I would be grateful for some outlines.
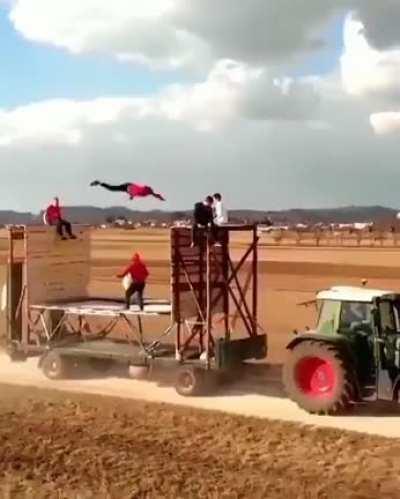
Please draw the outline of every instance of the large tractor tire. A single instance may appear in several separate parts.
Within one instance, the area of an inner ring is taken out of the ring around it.
[[[283,381],[285,389],[290,399],[294,401],[303,409],[310,413],[325,415],[331,415],[342,413],[351,408],[355,400],[355,388],[351,365],[339,347],[331,343],[319,341],[303,341],[292,348],[283,369]]]

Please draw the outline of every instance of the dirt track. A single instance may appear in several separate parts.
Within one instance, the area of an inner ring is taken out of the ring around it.
[[[61,393],[0,385],[0,481],[3,497],[132,498],[227,497],[360,498],[397,498],[400,487],[400,441],[341,432],[337,430],[307,429],[297,425],[141,402]]]
[[[58,389],[76,393],[86,393],[110,396],[116,396],[150,402],[162,402],[202,409],[217,410],[245,416],[253,416],[311,425],[363,432],[387,437],[400,438],[400,405],[378,406],[374,404],[359,408],[347,416],[339,417],[330,417],[312,416],[299,409],[296,405],[286,398],[281,388],[279,372],[274,368],[263,370],[255,376],[250,373],[238,383],[222,387],[214,396],[186,398],[178,395],[172,385],[173,381],[161,373],[155,374],[148,380],[144,381],[129,379],[125,370],[116,369],[110,372],[108,377],[101,377],[90,371],[73,380],[49,381],[36,366],[38,360],[32,359],[25,363],[11,363],[6,355],[0,355],[0,382],[24,386]]]

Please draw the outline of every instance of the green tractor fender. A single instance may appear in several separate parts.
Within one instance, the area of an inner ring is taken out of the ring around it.
[[[347,339],[341,335],[326,335],[315,333],[305,333],[295,337],[286,347],[286,349],[291,350],[301,343],[305,341],[320,341],[326,343],[330,343],[335,345],[339,345],[347,351],[351,356],[351,350],[348,343]]]

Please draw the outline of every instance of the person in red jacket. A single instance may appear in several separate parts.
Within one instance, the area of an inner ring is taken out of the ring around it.
[[[153,189],[150,186],[133,183],[126,183],[119,185],[113,185],[102,182],[96,180],[90,183],[91,186],[100,186],[110,191],[115,192],[126,192],[129,196],[131,201],[135,198],[142,197],[152,196],[162,201],[165,201],[165,199],[161,194],[155,193]]]
[[[43,220],[46,225],[55,226],[58,234],[62,240],[66,240],[63,230],[65,230],[68,235],[70,239],[76,239],[76,236],[72,232],[71,223],[64,219],[62,215],[62,211],[60,206],[58,197],[54,197],[54,202],[48,206],[44,213]]]
[[[138,253],[135,253],[132,258],[131,262],[121,273],[116,276],[119,278],[123,278],[129,274],[132,280],[132,282],[126,291],[125,296],[126,304],[126,308],[129,309],[130,307],[131,298],[136,292],[138,295],[138,299],[140,310],[143,310],[144,307],[143,296],[147,278],[149,275],[148,269]]]

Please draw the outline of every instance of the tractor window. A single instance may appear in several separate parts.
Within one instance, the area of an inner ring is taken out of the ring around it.
[[[320,303],[319,312],[319,316],[317,328],[318,332],[322,334],[332,334],[336,332],[338,319],[340,312],[340,307],[341,303],[339,301],[329,300],[325,300]]]
[[[382,301],[380,305],[380,315],[382,332],[393,332],[397,330],[393,305],[392,301]]]
[[[366,331],[364,332],[372,332],[371,325],[371,304],[363,302],[343,302],[341,308],[340,325],[340,329],[355,330],[361,329]]]

